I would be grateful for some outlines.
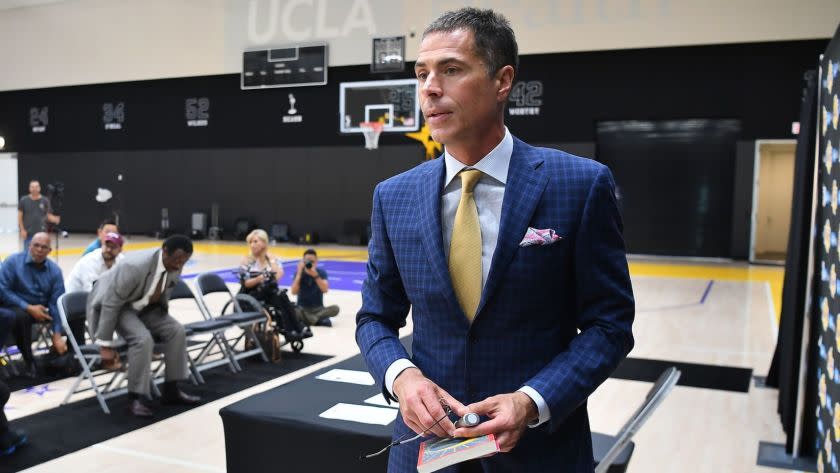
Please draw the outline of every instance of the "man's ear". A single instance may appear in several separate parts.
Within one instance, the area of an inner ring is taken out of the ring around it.
[[[498,85],[497,101],[502,102],[506,102],[511,91],[513,82],[514,80],[515,72],[512,66],[506,65],[497,71],[495,79]]]

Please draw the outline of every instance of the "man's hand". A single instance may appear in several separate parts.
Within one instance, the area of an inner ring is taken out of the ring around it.
[[[418,434],[423,432],[443,417],[442,421],[426,434],[431,433],[441,438],[450,437],[456,430],[453,423],[447,416],[441,404],[442,399],[459,417],[467,412],[463,405],[444,390],[428,379],[416,368],[407,368],[396,377],[393,386],[394,393],[398,399],[402,417],[408,427]]]
[[[508,452],[514,448],[527,428],[529,422],[538,419],[539,415],[537,408],[532,399],[526,394],[522,392],[496,395],[479,402],[466,406],[466,411],[489,417],[491,419],[472,428],[462,428],[456,429],[453,436],[458,437],[475,437],[490,434],[494,434],[502,452]]]
[[[310,276],[313,278],[317,278],[319,274],[318,273],[316,269],[317,267],[317,261],[308,261],[312,264],[309,268],[305,268],[306,259],[301,263],[305,264],[302,267],[304,271],[305,272]]]
[[[47,308],[44,306],[39,304],[37,305],[27,305],[26,312],[37,321],[42,322],[51,321],[52,319],[48,312]]]
[[[27,231],[24,229],[20,229],[20,238],[25,241],[28,235]]]
[[[59,333],[53,333],[52,336],[53,346],[58,354],[62,355],[67,352],[67,346],[62,335]]]

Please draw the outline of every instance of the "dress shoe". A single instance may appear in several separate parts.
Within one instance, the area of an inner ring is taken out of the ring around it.
[[[23,445],[27,442],[27,436],[22,431],[16,430],[8,430],[0,436],[0,456],[11,455],[19,447]]]
[[[163,404],[174,405],[197,405],[201,403],[201,399],[199,396],[195,396],[187,394],[180,390],[176,390],[174,393],[170,392],[163,395],[161,401]]]
[[[36,367],[34,363],[30,365],[25,365],[23,369],[20,374],[21,377],[32,380],[38,377],[38,372]]]
[[[317,323],[313,324],[317,326],[331,327],[333,326],[332,321],[328,318],[324,318],[320,319]]]
[[[128,408],[129,412],[136,417],[147,418],[153,417],[154,413],[149,407],[142,403],[141,399],[133,399]]]

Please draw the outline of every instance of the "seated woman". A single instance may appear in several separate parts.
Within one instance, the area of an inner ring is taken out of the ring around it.
[[[240,292],[254,297],[269,309],[269,314],[276,315],[280,318],[274,322],[292,337],[301,338],[305,332],[305,326],[298,318],[294,310],[283,310],[290,305],[287,296],[279,289],[277,284],[283,273],[282,266],[268,252],[268,235],[264,230],[255,229],[245,238],[249,246],[249,254],[242,258],[239,271],[241,286]],[[281,300],[285,297],[286,301]]]

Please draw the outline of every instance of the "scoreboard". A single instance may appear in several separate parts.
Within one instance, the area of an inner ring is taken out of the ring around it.
[[[243,71],[241,77],[241,90],[254,89],[319,85],[325,85],[327,81],[328,60],[326,43],[313,43],[309,44],[247,50],[243,54]]]

